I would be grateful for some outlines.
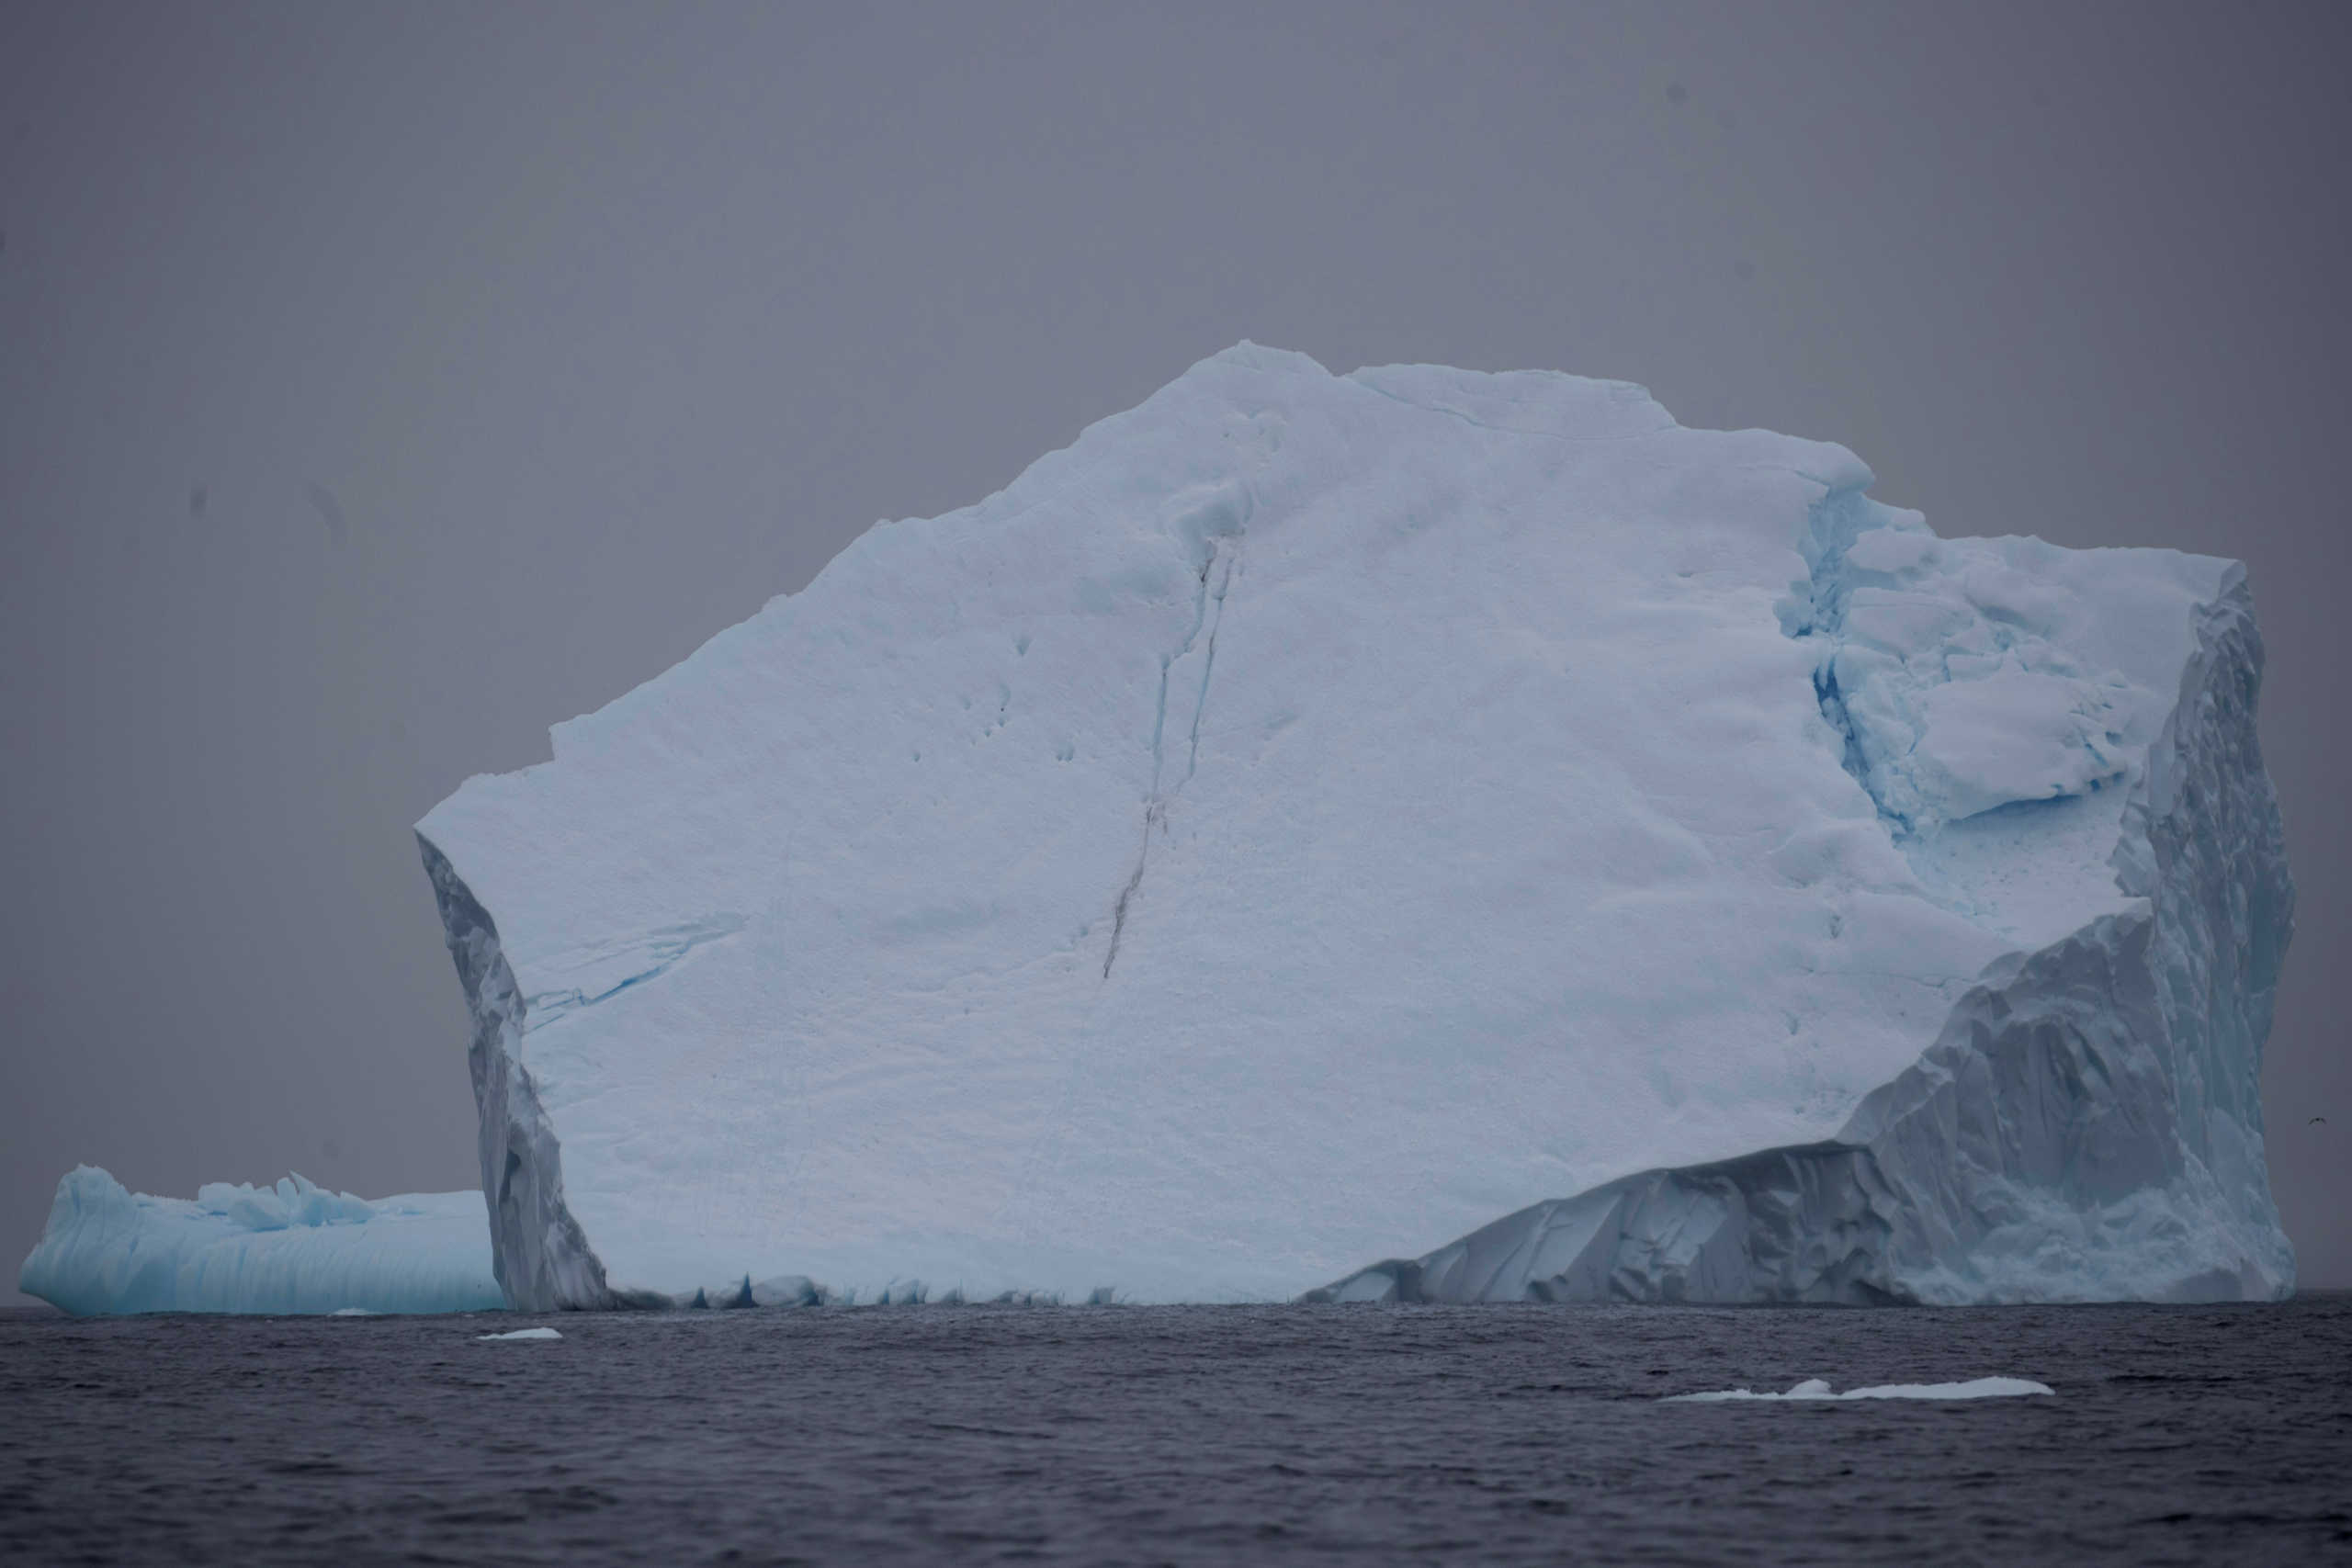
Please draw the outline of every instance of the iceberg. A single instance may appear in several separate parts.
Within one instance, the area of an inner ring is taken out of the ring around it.
[[[130,1193],[106,1170],[83,1165],[61,1179],[43,1236],[21,1267],[17,1288],[75,1314],[175,1312],[350,1315],[500,1310],[506,1304],[493,1272],[481,1193],[408,1194],[372,1201],[318,1187],[298,1174],[268,1186],[207,1183],[194,1201]]]
[[[549,761],[468,782],[417,825],[422,855],[466,999],[494,1272],[509,1303],[528,1310],[702,1299],[788,1299],[1997,1301],[2273,1298],[2293,1284],[2263,1159],[2258,1068],[2294,898],[2255,726],[2263,656],[2242,567],[2162,549],[2067,550],[2026,537],[1947,538],[1869,494],[1871,472],[1843,447],[1767,433],[1686,430],[1638,386],[1566,376],[1392,366],[1336,377],[1307,357],[1245,344],[1213,357],[965,511],[874,526],[810,581],[601,710],[555,727]]]

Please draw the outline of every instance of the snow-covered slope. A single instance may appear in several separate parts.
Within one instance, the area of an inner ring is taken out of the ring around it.
[[[481,1193],[414,1194],[371,1201],[319,1188],[297,1174],[266,1188],[215,1182],[203,1187],[194,1201],[130,1193],[103,1169],[84,1166],[61,1179],[43,1237],[21,1268],[18,1288],[74,1314],[173,1312],[289,1314],[453,1312],[494,1309],[505,1304],[494,1278]]]
[[[1450,1293],[1928,1296],[2275,1294],[2292,1278],[2265,1180],[2255,1086],[2292,897],[2252,726],[2260,653],[2235,566],[2163,551],[2064,551],[2030,539],[1938,540],[1917,516],[1868,501],[1869,471],[1841,448],[1766,434],[1684,431],[1639,388],[1559,376],[1390,367],[1335,378],[1307,358],[1244,345],[1213,358],[967,511],[871,529],[814,581],[600,712],[556,728],[552,762],[469,783],[419,827],[469,1004],[497,1269],[514,1304],[539,1308],[796,1274],[865,1292],[930,1287],[1196,1300],[1287,1296],[1557,1198],[1593,1233]],[[1391,1264],[1340,1292],[1442,1294],[1437,1269]]]

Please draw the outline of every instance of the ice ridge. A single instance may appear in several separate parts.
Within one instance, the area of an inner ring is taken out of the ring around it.
[[[1758,1393],[1743,1388],[1665,1396],[1666,1403],[1854,1401],[1893,1399],[1943,1401],[2006,1397],[2049,1396],[2055,1393],[2049,1385],[2031,1380],[1999,1375],[1959,1382],[1930,1384],[1897,1384],[1860,1387],[1838,1393],[1826,1380],[1806,1379],[1783,1393]]]

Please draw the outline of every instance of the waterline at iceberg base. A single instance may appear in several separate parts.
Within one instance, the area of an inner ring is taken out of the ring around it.
[[[1245,344],[1212,358],[964,512],[874,527],[812,581],[602,710],[555,728],[551,761],[469,782],[418,827],[469,1009],[493,1264],[508,1302],[531,1310],[678,1299],[726,1280],[816,1280],[870,1302],[918,1280],[965,1299],[1598,1299],[1924,1301],[2272,1298],[2293,1282],[2263,1162],[2258,1067],[2293,898],[2254,723],[2263,659],[2241,568],[2165,550],[2064,550],[2027,537],[1938,538],[1918,515],[1869,500],[1870,471],[1842,448],[1766,433],[1686,431],[1638,387],[1555,375],[1387,367],[1336,378],[1306,357]]]

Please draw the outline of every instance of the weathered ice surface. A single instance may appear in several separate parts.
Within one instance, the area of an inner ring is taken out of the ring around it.
[[[2106,864],[2140,907],[2099,917],[2038,951],[2005,955],[1962,997],[1922,1061],[1866,1099],[1836,1141],[1694,1168],[1658,1170],[1510,1214],[1419,1259],[1379,1263],[1309,1295],[1343,1301],[1642,1300],[1840,1302],[2274,1298],[2292,1291],[2292,1258],[2271,1206],[2261,1147],[2258,1066],[2294,903],[2275,800],[2261,763],[2254,722],[2263,657],[2241,570],[2233,565],[2191,615],[2196,638],[2173,706],[2148,749],[2122,753],[2121,809]],[[1848,739],[1848,757],[1915,863],[1965,876],[1963,896],[1981,907],[1994,874],[2019,882],[2062,870],[2017,852],[2054,846],[2052,834],[2019,834],[2011,868],[1983,865],[1984,846],[1933,824],[1951,798],[1907,786],[1926,766],[1839,695],[1883,670],[1881,647],[1853,659],[1839,611],[1860,572],[1852,551],[1816,562],[1815,604],[1829,612],[1802,634],[1823,637],[1823,706]],[[1887,621],[1923,608],[1915,583],[1861,599]],[[1915,536],[1862,535],[1868,562],[1909,556]],[[2070,758],[2056,752],[2046,773],[2062,781]]]
[[[76,1314],[174,1312],[314,1314],[343,1312],[437,1313],[497,1309],[505,1303],[492,1273],[481,1193],[413,1194],[370,1201],[318,1187],[296,1174],[270,1187],[210,1182],[191,1201],[130,1192],[103,1169],[84,1166],[62,1178],[42,1238],[21,1268],[18,1288]]]
[[[524,1308],[691,1299],[1227,1299],[1359,1296],[1894,1300],[2276,1295],[2293,1275],[2267,1189],[2256,1087],[2292,893],[2253,726],[2261,660],[2240,568],[2163,550],[2064,551],[2030,538],[1947,539],[1866,496],[1870,472],[1843,448],[1762,433],[1685,431],[1638,387],[1564,377],[1394,367],[1335,378],[1306,357],[1243,345],[1213,358],[965,512],[873,528],[813,581],[602,711],[555,728],[551,762],[469,783],[418,827],[466,996],[498,1280]]]

